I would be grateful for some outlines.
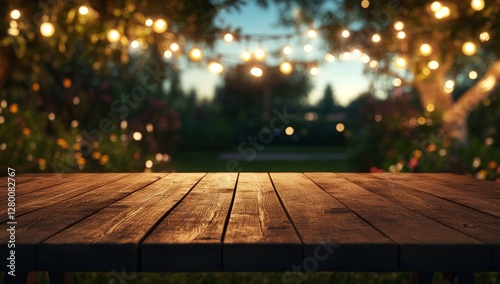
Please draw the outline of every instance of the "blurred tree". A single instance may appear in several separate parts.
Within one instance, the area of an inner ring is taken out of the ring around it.
[[[318,109],[320,114],[324,117],[330,114],[334,113],[340,109],[340,107],[336,99],[335,98],[333,89],[331,85],[332,84],[327,84],[324,91],[324,95],[322,99],[318,102]]]
[[[446,1],[379,1],[375,0],[351,1],[344,0],[332,1],[321,0],[313,1],[296,0],[292,1],[274,0],[281,7],[280,14],[283,24],[295,24],[298,28],[316,26],[334,52],[343,53],[357,49],[369,56],[367,71],[382,80],[380,86],[393,79],[394,86],[410,86],[418,91],[422,107],[429,112],[439,113],[439,117],[443,120],[443,129],[450,135],[463,143],[467,137],[467,118],[470,112],[493,91],[500,77],[500,24],[498,16],[500,9],[500,0]],[[455,102],[450,94],[456,85],[467,84],[470,79],[476,82]]]

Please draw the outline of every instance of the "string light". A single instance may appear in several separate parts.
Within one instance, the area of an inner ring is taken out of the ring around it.
[[[347,30],[343,30],[341,34],[343,38],[348,38],[350,36],[350,32],[346,29]]]
[[[261,68],[257,67],[253,67],[250,71],[251,75],[255,76],[256,77],[261,77],[263,74],[263,72]]]
[[[146,125],[146,131],[149,133],[153,132],[154,128],[153,124],[149,123]]]
[[[265,60],[267,54],[266,53],[262,48],[260,48],[255,51],[255,59],[259,61],[261,61]]]
[[[445,82],[444,91],[447,93],[452,93],[454,89],[455,83],[453,80],[448,80]]]
[[[406,33],[404,31],[400,31],[399,33],[398,31],[397,37],[400,39],[404,39],[406,37]]]
[[[431,55],[433,50],[432,49],[431,45],[427,44],[428,43],[423,43],[420,47],[420,54],[424,56],[428,56]]]
[[[343,132],[345,129],[345,125],[342,123],[338,123],[336,126],[336,130],[339,132]]]
[[[293,68],[292,64],[286,61],[284,62],[282,62],[279,67],[281,73],[282,73],[286,75],[290,74],[293,70]]]
[[[394,23],[394,29],[398,31],[399,31],[403,30],[404,26],[404,23],[400,21],[398,21]]]
[[[442,8],[442,4],[438,1],[434,1],[430,6],[431,10],[435,13],[436,13]]]
[[[481,42],[485,42],[489,40],[490,38],[490,34],[487,32],[482,32],[479,37],[479,38]]]
[[[150,167],[151,169],[153,165],[153,161],[151,160],[147,160],[145,163],[145,167],[149,169]]]
[[[313,48],[312,49],[312,45],[308,44],[307,43],[304,47],[304,51],[307,53],[310,53],[311,52]]]
[[[398,87],[402,85],[402,80],[399,78],[394,78],[392,84],[393,82],[393,86]]]
[[[42,23],[40,27],[40,32],[43,36],[47,37],[51,37],[55,32],[55,29],[53,24],[48,22],[44,22],[46,23]]]
[[[131,42],[130,46],[135,49],[136,48],[140,47],[139,46],[139,42],[136,40],[135,40]]]
[[[142,139],[142,134],[139,132],[134,132],[133,135],[133,139],[137,141],[143,140]]]
[[[80,11],[78,12],[82,15],[87,15],[89,11],[88,7],[84,6],[80,6],[78,11]]]
[[[313,76],[317,76],[319,73],[319,68],[315,66],[313,67],[311,67],[310,70],[310,74]]]
[[[16,9],[12,10],[10,13],[10,17],[15,20],[19,19],[21,15],[20,11]]]
[[[223,72],[224,68],[222,64],[216,61],[213,61],[209,63],[208,68],[210,72],[215,74],[219,74]]]
[[[114,43],[118,42],[120,40],[121,36],[120,32],[119,31],[115,29],[111,29],[107,34],[107,38],[109,42]]]
[[[172,57],[173,55],[172,51],[170,50],[166,50],[163,55],[164,55],[165,59],[166,57],[167,59]]]
[[[467,56],[471,56],[475,54],[477,49],[476,45],[472,42],[468,41],[462,45],[462,52]]]
[[[402,69],[406,67],[407,65],[407,60],[405,58],[401,57],[397,57],[395,61],[395,66],[398,68]]]
[[[202,59],[203,55],[203,53],[201,49],[196,47],[190,50],[188,56],[193,62],[198,62]]]
[[[473,10],[478,11],[480,11],[484,9],[485,5],[485,4],[484,0],[472,0],[471,2],[471,6]]]
[[[245,50],[244,50],[241,55],[241,59],[245,62],[247,62],[251,60],[252,56],[252,55],[249,51]]]
[[[55,114],[51,112],[51,113],[48,114],[48,118],[50,121],[54,121],[55,119]]]
[[[367,54],[363,54],[360,59],[361,62],[365,64],[369,63],[371,59],[370,58]]]
[[[478,75],[479,74],[475,71],[470,71],[468,75],[470,79],[474,80],[477,79]]]
[[[153,31],[155,31],[157,33],[162,33],[166,31],[168,27],[168,26],[167,22],[163,19],[158,19],[154,21],[153,26]]]
[[[175,43],[171,43],[170,46],[170,50],[173,52],[175,52],[179,50],[180,48],[179,44],[178,44],[174,42]]]
[[[331,63],[335,62],[335,56],[329,53],[325,55],[325,61],[329,62],[327,63]]]
[[[145,21],[145,25],[149,27],[153,25],[153,20],[149,18]]]
[[[294,131],[294,128],[290,126],[288,126],[285,130],[285,134],[289,136],[293,135]]]
[[[370,3],[368,0],[362,0],[361,3],[361,7],[365,9],[369,7]]]
[[[434,104],[430,103],[428,104],[427,104],[426,109],[428,112],[432,112],[436,109],[435,108]]]
[[[435,18],[437,19],[441,19],[446,18],[450,16],[451,12],[449,8],[445,6],[443,6],[436,12],[435,13]]]
[[[234,36],[230,33],[226,33],[224,36],[224,40],[228,43],[232,42],[234,40]]]
[[[374,42],[377,43],[381,41],[381,36],[377,33],[373,35],[371,39],[373,43]]]
[[[379,66],[379,62],[375,60],[371,60],[369,64],[370,68],[375,69],[377,69]]]
[[[292,48],[288,45],[282,48],[284,49],[282,50],[283,54],[288,55],[290,55],[292,52]]]
[[[433,60],[428,63],[428,67],[432,70],[435,70],[439,68],[439,63],[437,61]]]

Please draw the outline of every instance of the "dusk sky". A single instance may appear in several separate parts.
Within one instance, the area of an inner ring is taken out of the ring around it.
[[[319,75],[315,77],[311,76],[313,88],[308,97],[310,103],[316,103],[323,95],[324,89],[328,83],[332,84],[337,100],[344,106],[368,88],[368,78],[363,75],[364,64],[358,61],[340,61],[336,53],[336,59],[334,63],[328,63],[323,59],[328,50],[319,37],[308,41],[306,37],[295,36],[291,41],[291,45],[294,49],[290,59],[299,58],[310,60],[317,59],[320,63],[319,67],[320,71]],[[277,9],[272,6],[265,10],[258,7],[251,2],[239,12],[234,11],[221,13],[220,20],[234,28],[241,28],[243,34],[285,34],[296,33],[293,27],[285,28],[277,25]],[[184,67],[182,73],[182,82],[185,90],[196,89],[199,99],[212,98],[215,86],[221,83],[223,75],[210,74],[204,65],[190,64],[186,67],[183,63]],[[237,42],[227,43],[221,40],[215,47],[215,51],[224,55],[224,59],[229,59],[233,64],[241,62],[239,55],[246,47],[243,42]],[[278,50],[287,42],[280,41],[266,41],[261,43],[263,48],[268,52]],[[313,47],[313,52],[306,54],[303,49],[303,43],[310,43]],[[249,51],[258,48],[259,42],[251,42],[248,46]],[[279,60],[268,57],[267,62],[279,64]],[[298,40],[302,41],[299,46]],[[207,55],[211,52],[206,50]]]

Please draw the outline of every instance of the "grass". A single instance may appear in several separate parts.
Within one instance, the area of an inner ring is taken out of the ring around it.
[[[238,283],[285,283],[313,283],[317,284],[328,283],[362,284],[397,283],[410,283],[411,274],[406,272],[390,273],[376,273],[358,272],[354,273],[340,272],[326,272],[306,273],[296,274],[289,278],[283,277],[283,273],[252,273],[248,272],[232,273],[123,273],[72,273],[72,284],[106,284],[117,283],[122,284],[145,283],[172,283],[181,284],[185,283],[194,284],[200,284],[219,283],[223,284]],[[500,273],[496,272],[490,273],[476,273],[476,282],[483,284],[500,284]],[[47,273],[37,273],[37,283],[44,284],[49,283]],[[443,283],[440,273],[435,273],[433,283],[438,284]]]

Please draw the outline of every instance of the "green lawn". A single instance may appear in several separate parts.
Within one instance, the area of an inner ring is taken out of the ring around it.
[[[342,272],[328,273],[324,272],[310,273],[305,273],[294,275],[294,278],[283,278],[283,273],[120,273],[117,272],[113,273],[72,273],[72,283],[77,284],[101,284],[109,284],[114,283],[121,284],[144,283],[168,283],[185,284],[218,283],[224,284],[235,283],[268,283],[272,284],[279,283],[309,283],[326,284],[339,283],[346,284],[353,283],[365,284],[388,283],[409,283],[411,275],[410,273],[348,273]],[[478,284],[500,284],[500,273],[495,273],[476,273],[476,280]],[[37,276],[37,283],[49,284],[47,273],[39,273]],[[440,274],[434,273],[434,284],[443,283],[443,282]]]

